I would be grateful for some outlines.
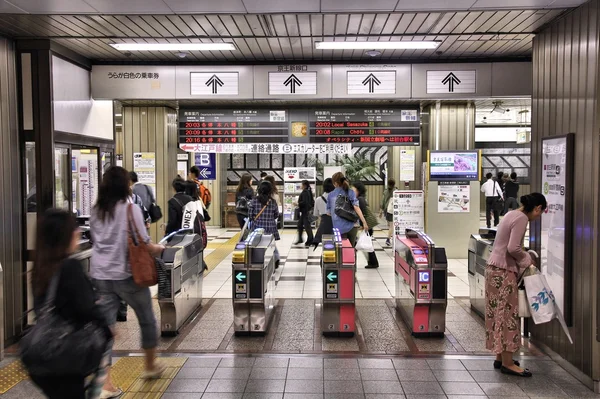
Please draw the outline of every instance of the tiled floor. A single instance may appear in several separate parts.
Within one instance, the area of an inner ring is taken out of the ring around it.
[[[458,357],[358,357],[354,356],[336,357],[315,356],[240,356],[218,357],[201,356],[180,358],[185,362],[173,379],[167,379],[157,394],[153,393],[157,384],[132,384],[123,399],[140,397],[170,399],[307,399],[410,399],[465,398],[586,398],[599,397],[557,365],[552,360],[522,359],[524,364],[534,372],[534,377],[529,379],[506,376],[491,368],[492,358]],[[37,399],[43,397],[30,381],[24,380],[0,397],[9,399],[24,398]]]

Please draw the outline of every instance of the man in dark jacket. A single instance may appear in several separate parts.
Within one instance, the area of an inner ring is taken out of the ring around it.
[[[506,214],[509,210],[513,210],[519,208],[518,200],[519,184],[517,181],[517,174],[513,171],[510,176],[510,180],[506,181],[504,188],[505,198],[505,208],[503,214]]]
[[[168,220],[165,232],[166,235],[170,234],[181,229],[183,216],[183,211],[185,206],[188,202],[193,201],[193,198],[185,193],[188,183],[179,176],[173,180],[172,186],[175,192],[174,196],[168,201]]]

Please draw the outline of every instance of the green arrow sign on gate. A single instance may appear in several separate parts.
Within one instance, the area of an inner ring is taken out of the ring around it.
[[[333,282],[337,280],[337,274],[333,272],[329,272],[326,277],[328,281]]]
[[[236,277],[236,281],[243,282],[246,278],[247,277],[245,273],[241,272],[238,272],[235,277]]]

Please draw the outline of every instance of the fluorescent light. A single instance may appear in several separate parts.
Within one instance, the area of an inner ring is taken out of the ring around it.
[[[111,43],[110,45],[116,49],[122,51],[197,51],[231,51],[236,50],[235,46],[231,43]]]
[[[391,41],[387,42],[381,41],[374,42],[364,41],[348,42],[350,41],[336,41],[332,42],[315,42],[315,49],[326,50],[349,50],[353,49],[376,50],[399,49],[434,49],[439,46],[440,42],[436,41]]]

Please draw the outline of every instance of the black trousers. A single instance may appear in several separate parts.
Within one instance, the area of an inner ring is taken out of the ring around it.
[[[372,266],[379,265],[375,250],[372,252],[367,253],[368,265]],[[373,229],[369,229],[369,231],[368,231],[370,236],[373,237]]]
[[[244,226],[245,222],[245,218],[247,218],[247,215],[243,215],[238,213],[237,215],[236,213],[237,220],[239,224],[241,230]]]
[[[507,212],[511,210],[518,209],[519,207],[519,205],[517,199],[513,197],[507,197],[505,201],[505,205],[503,213],[503,215],[507,213]]]
[[[494,222],[494,226],[497,226],[499,223],[500,212],[496,209],[495,209],[494,205],[496,201],[500,197],[486,197],[486,224],[488,228],[491,227],[491,221],[492,215],[493,213]]]
[[[40,387],[46,397],[50,399],[86,399],[85,388],[85,380],[83,376],[61,376],[43,377],[32,375],[30,377],[37,386]]]
[[[312,245],[314,238],[311,224],[309,218],[308,212],[301,212],[297,227],[298,232],[298,236],[301,240],[304,229],[307,233],[307,237],[306,244]]]

